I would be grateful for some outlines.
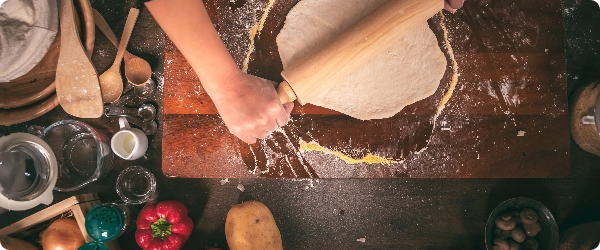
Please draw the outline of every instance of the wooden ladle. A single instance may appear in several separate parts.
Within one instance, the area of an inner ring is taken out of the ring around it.
[[[125,70],[125,75],[127,79],[131,84],[136,85],[141,85],[145,83],[151,78],[152,72],[150,65],[147,61],[137,56],[132,54],[125,50],[124,56]],[[118,46],[119,41],[118,40],[108,24],[101,14],[95,9],[92,9],[95,21],[95,23],[98,27],[115,47]]]
[[[128,43],[130,37],[137,18],[139,14],[139,9],[132,8],[129,13],[122,35],[117,52],[117,55],[113,64],[106,72],[102,73],[99,77],[101,90],[102,90],[102,99],[104,103],[110,103],[118,100],[123,91],[123,83],[120,72],[120,64],[125,52],[127,43]]]

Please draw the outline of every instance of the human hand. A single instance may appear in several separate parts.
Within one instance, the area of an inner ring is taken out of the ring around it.
[[[456,11],[457,10],[463,6],[465,0],[445,0],[444,4],[444,8],[447,10],[452,13],[455,13]]]
[[[267,137],[270,133],[278,128],[287,124],[289,120],[289,115],[293,107],[293,103],[282,105],[274,87],[276,83],[262,78],[240,72],[231,78],[230,83],[225,86],[233,86],[233,88],[219,90],[218,93],[212,93],[211,97],[220,115],[228,128],[230,132],[245,142],[251,144],[260,139]]]

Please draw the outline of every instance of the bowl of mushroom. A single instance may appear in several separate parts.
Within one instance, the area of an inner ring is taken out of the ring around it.
[[[553,216],[546,206],[536,201],[528,198],[519,197],[510,199],[503,202],[494,209],[490,215],[486,224],[485,238],[486,248],[490,250],[556,250],[558,245],[559,238],[557,225]]]

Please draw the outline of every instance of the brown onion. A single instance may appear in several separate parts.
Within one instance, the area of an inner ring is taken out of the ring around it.
[[[74,220],[70,219],[58,219],[51,224],[41,235],[41,243],[43,250],[76,250],[86,242],[81,231],[78,225]]]

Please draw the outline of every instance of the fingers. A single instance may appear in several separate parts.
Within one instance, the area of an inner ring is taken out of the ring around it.
[[[257,137],[257,139],[263,139],[268,137],[278,128],[275,128],[275,129],[267,131],[262,131],[262,134]]]
[[[294,103],[292,102],[287,103],[283,104],[283,105],[288,116],[290,115],[292,110],[294,106]]]
[[[464,2],[464,0],[445,0],[444,3],[444,9],[452,13],[455,13],[457,9],[461,8],[463,6]]]
[[[230,132],[246,143],[252,144],[255,143],[258,139],[262,139],[266,138],[272,134],[273,132],[281,127],[286,125],[289,120],[288,116],[286,114],[283,118],[279,118],[268,125],[257,127],[250,129],[248,127],[246,131],[239,130],[234,133],[230,128]],[[279,124],[283,124],[281,126]]]
[[[444,9],[452,13],[455,13],[456,11],[456,9],[452,8],[449,4],[449,3],[445,1],[444,4]]]
[[[249,144],[254,144],[256,142],[257,138],[250,136],[244,136],[236,135],[238,138],[245,142]]]
[[[464,2],[464,0],[446,0],[446,1],[449,5],[452,8],[456,10],[459,9],[463,6]]]
[[[290,120],[290,115],[292,110],[294,106],[294,104],[293,102],[290,102],[283,104],[284,110],[284,112],[279,114],[279,115],[276,120],[279,127],[282,127],[286,125]]]
[[[285,126],[289,122],[290,118],[289,112],[288,109],[285,104],[283,106],[284,108],[277,116],[276,120],[277,128]]]
[[[271,135],[273,131],[277,130],[280,126],[278,121],[274,119],[270,120],[267,122],[260,122],[256,123],[252,126],[253,125],[249,125],[236,129],[229,129],[232,134],[233,134],[243,141],[250,144],[256,143],[257,139],[262,139],[266,138]],[[281,113],[285,114],[283,109]]]
[[[255,143],[258,139],[262,139],[270,136],[270,134],[281,126],[285,126],[290,120],[289,115],[293,107],[293,103],[281,104],[280,100],[274,87],[276,83],[265,79],[249,75],[245,75],[248,84],[240,86],[245,88],[240,95],[236,95],[235,98],[226,99],[222,104],[223,109],[218,109],[231,133],[247,143]]]

